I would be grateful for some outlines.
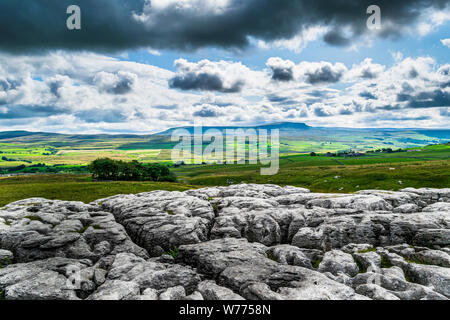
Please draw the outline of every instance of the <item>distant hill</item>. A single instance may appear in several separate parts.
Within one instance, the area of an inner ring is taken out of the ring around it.
[[[6,131],[4,132],[0,132],[0,140],[5,140],[18,139],[23,142],[39,142],[44,139],[48,139],[50,141],[60,140],[69,141],[76,141],[83,140],[81,141],[96,140],[121,139],[138,139],[149,138],[154,135],[123,134],[76,134],[72,135],[68,134],[51,133],[45,132],[12,131]]]
[[[283,152],[290,153],[313,151],[317,152],[343,150],[369,150],[379,148],[402,148],[417,147],[450,142],[450,130],[444,129],[405,129],[383,128],[349,128],[313,127],[304,123],[288,122],[277,122],[268,124],[244,127],[240,126],[203,126],[203,132],[212,129],[220,130],[225,136],[226,130],[247,129],[265,129],[269,131],[275,129],[279,130],[281,148]],[[172,149],[177,142],[171,141],[171,134],[178,129],[185,129],[192,135],[194,131],[194,126],[173,128],[153,134],[63,134],[40,132],[14,131],[0,132],[0,143],[7,144],[30,144],[58,148],[75,149],[79,150],[88,148],[130,150],[157,149]]]
[[[388,137],[389,132],[415,132],[422,135],[443,140],[450,140],[450,130],[444,129],[422,129],[416,128],[406,129],[384,128],[356,128],[334,127],[312,127],[304,123],[288,122],[280,122],[262,125],[248,126],[203,126],[203,132],[211,129],[215,129],[224,132],[228,129],[232,130],[241,129],[264,129],[268,130],[277,129],[280,131],[280,136],[288,137],[311,136],[327,136],[338,133],[347,135],[353,133],[355,134],[382,133]],[[152,134],[64,134],[44,132],[14,131],[8,131],[0,132],[0,140],[7,140],[17,138],[31,142],[44,139],[55,140],[66,140],[78,141],[118,139],[154,139],[160,136],[170,136],[172,132],[178,129],[184,129],[192,134],[194,131],[194,126],[187,126],[183,127],[176,127],[168,129],[164,131]],[[443,144],[448,141],[442,141]]]
[[[251,126],[202,126],[203,132],[213,129],[218,130],[224,133],[228,130],[244,129],[256,129],[254,130],[263,129],[268,130],[277,129],[280,131],[280,135],[286,135],[288,136],[294,134],[299,131],[303,131],[313,129],[304,123],[284,122],[279,123],[275,123],[263,125]],[[180,129],[184,129],[193,135],[194,131],[194,126],[188,126],[182,127],[172,128],[162,132],[155,134],[158,135],[171,135],[173,131]]]
[[[193,126],[188,126],[186,127],[179,127],[171,128],[162,132],[151,134],[73,134],[75,135],[43,132],[15,131],[10,131],[0,132],[0,140],[7,140],[16,138],[20,138],[21,141],[33,142],[37,142],[43,139],[73,141],[78,141],[118,139],[152,139],[158,136],[170,136],[172,132],[178,129],[187,129],[191,134],[195,131]],[[288,136],[295,135],[299,132],[303,132],[313,128],[303,123],[281,122],[279,123],[275,123],[263,125],[243,127],[241,126],[206,126],[202,128],[204,132],[210,129],[216,129],[224,132],[228,129],[233,129],[235,130],[240,128],[247,129],[264,129],[269,130],[276,129],[280,129],[280,135]]]
[[[7,139],[21,137],[36,135],[42,135],[43,133],[36,132],[20,131],[7,131],[3,132],[0,132],[0,139]],[[56,135],[58,134],[46,133],[48,135]]]

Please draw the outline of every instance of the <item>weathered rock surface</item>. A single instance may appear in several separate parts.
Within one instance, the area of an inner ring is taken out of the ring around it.
[[[351,255],[342,251],[338,250],[333,250],[325,253],[324,257],[319,266],[318,271],[325,273],[325,272],[329,272],[336,276],[342,273],[352,277],[356,276],[359,272],[359,268]]]
[[[0,249],[0,267],[4,267],[12,263],[14,257],[12,252],[8,250],[6,250]]]
[[[139,294],[139,287],[137,283],[117,280],[112,280],[106,282],[99,287],[96,292],[87,298],[87,300],[125,300],[128,298],[135,296]]]
[[[245,300],[241,296],[233,292],[232,290],[225,287],[218,286],[214,281],[202,281],[198,286],[198,290],[201,294],[204,300]]]
[[[111,198],[99,200],[96,203],[100,205],[102,209],[111,212],[119,223],[123,225],[136,244],[146,249],[151,256],[158,256],[174,247],[184,244],[198,243],[207,240],[210,227],[214,218],[214,213],[213,208],[209,202],[180,192],[156,191],[135,195],[119,195]]]
[[[144,257],[148,257],[147,252],[133,243],[122,225],[116,222],[112,213],[102,211],[97,207],[78,202],[54,201],[38,198],[34,198],[11,203],[0,210],[0,216],[4,221],[0,230],[0,248],[12,251],[16,262],[27,262],[54,257],[63,257],[77,259],[88,259],[94,262],[106,255],[122,252],[131,252]]]
[[[202,280],[195,270],[188,267],[176,264],[170,264],[158,262],[150,260],[145,260],[132,254],[122,253],[116,255],[107,276],[107,279],[132,282],[137,283],[141,291],[151,288],[157,290],[165,290],[174,287],[182,286],[188,294],[191,294]]]
[[[280,264],[267,258],[265,253],[266,249],[262,244],[249,243],[244,239],[225,238],[202,243],[197,245],[187,245],[180,247],[180,259],[185,263],[196,267],[200,271],[217,280],[219,284],[228,287],[237,292],[245,298],[251,299],[256,296],[263,297],[273,297],[277,296],[286,299],[308,299],[308,295],[316,299],[356,299],[361,298],[350,288],[329,279],[321,273],[301,267]],[[259,288],[254,288],[255,283],[259,284]]]
[[[311,193],[305,188],[239,184],[226,187],[215,187],[179,192],[156,191],[132,195],[119,195],[95,201],[91,204],[35,198],[19,201],[0,208],[0,299],[51,299],[128,300],[222,300],[335,299],[418,300],[450,299],[450,189],[408,188],[399,191],[365,190],[352,195]]]
[[[72,270],[76,270],[80,274],[92,265],[91,260],[78,260],[63,258],[52,258],[48,259],[26,263],[19,263],[0,269],[0,289],[4,294],[5,299],[12,300],[71,300],[78,299],[77,292],[81,294],[81,291],[85,288],[84,284],[88,283],[90,279],[77,279],[73,277]],[[73,283],[78,281],[78,285]]]

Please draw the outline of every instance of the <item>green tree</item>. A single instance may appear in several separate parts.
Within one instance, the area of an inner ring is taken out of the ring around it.
[[[119,176],[119,164],[118,162],[108,158],[101,158],[96,160],[95,160],[89,164],[88,168],[91,173],[92,171],[93,178],[100,180],[117,180]]]
[[[107,158],[102,158],[94,161],[89,164],[88,168],[94,179],[103,180],[139,181],[155,181],[176,182],[176,177],[167,166],[155,163],[153,164],[142,164],[135,160],[130,162],[118,161]]]

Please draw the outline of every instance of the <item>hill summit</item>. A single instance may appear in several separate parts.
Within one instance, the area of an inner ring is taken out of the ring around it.
[[[280,130],[280,133],[291,133],[295,131],[300,131],[309,130],[313,128],[304,123],[288,122],[279,122],[277,123],[273,123],[261,125],[249,126],[202,126],[203,132],[211,129],[218,130],[224,133],[226,130],[247,129],[253,129],[257,130],[260,129],[271,130],[276,129]],[[173,131],[180,129],[186,129],[189,133],[194,134],[194,126],[187,126],[183,127],[172,128],[162,132],[155,134],[158,135],[171,135]]]

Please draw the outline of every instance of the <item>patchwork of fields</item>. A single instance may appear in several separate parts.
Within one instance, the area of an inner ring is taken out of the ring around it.
[[[71,135],[63,134],[23,132],[0,132],[0,168],[34,164],[78,166],[83,166],[100,157],[107,157],[117,160],[137,160],[141,162],[171,162],[171,151],[178,142],[171,141],[171,135],[174,128],[162,133],[153,135]],[[389,148],[394,149],[417,148],[435,144],[440,144],[450,142],[450,130],[390,129],[358,129],[336,128],[314,128],[301,123],[280,123],[265,126],[247,127],[244,132],[265,130],[269,133],[275,128],[279,130],[280,136],[280,154],[284,156],[289,155],[307,154],[313,151],[317,153],[335,152],[348,150],[361,151]],[[226,137],[224,141],[224,149],[231,146],[248,148],[248,145],[237,145],[237,142]],[[204,127],[203,132],[212,129],[225,133],[228,127]],[[209,141],[203,141],[203,150],[208,145]],[[204,162],[210,162],[209,156],[205,155]],[[193,128],[184,128],[190,133]]]
[[[314,192],[322,192],[349,193],[367,189],[398,190],[407,187],[426,187],[443,188],[450,187],[450,145],[436,145],[422,148],[418,151],[371,155],[360,158],[337,158],[321,156],[313,157],[309,155],[288,155],[280,158],[280,169],[277,175],[271,176],[260,176],[260,165],[190,165],[173,169],[178,179],[178,183],[136,182],[95,182],[88,174],[80,175],[30,175],[0,178],[0,207],[10,202],[31,197],[43,197],[51,199],[74,200],[88,202],[104,197],[122,193],[126,194],[144,192],[154,190],[185,190],[199,187],[220,185],[224,186],[243,182],[250,183],[270,183],[282,185],[291,185],[309,188]]]
[[[86,202],[120,193],[134,193],[160,189],[171,190],[183,190],[205,186],[228,185],[242,182],[251,183],[268,183],[306,187],[317,192],[353,192],[365,189],[375,189],[396,190],[407,187],[430,187],[441,188],[450,187],[450,139],[446,130],[428,132],[402,131],[335,130],[322,128],[303,131],[289,132],[289,136],[280,136],[280,168],[278,174],[271,176],[260,176],[260,165],[241,164],[221,164],[187,165],[172,169],[177,176],[178,183],[132,182],[93,182],[85,166],[90,162],[101,157],[130,161],[171,163],[171,150],[176,143],[172,142],[169,135],[144,136],[125,135],[121,136],[95,135],[75,136],[37,133],[0,133],[0,172],[16,174],[33,172],[37,175],[10,176],[0,175],[0,206],[15,200],[32,197],[44,197],[52,199],[77,200]],[[386,152],[368,153],[356,157],[336,156],[326,156],[325,152],[336,152],[344,150],[365,151],[384,148],[395,150],[402,148],[402,152]],[[318,156],[311,156],[313,150]]]

